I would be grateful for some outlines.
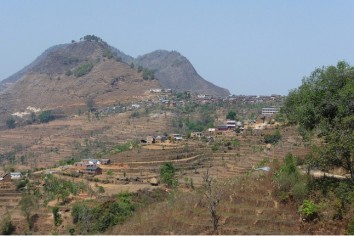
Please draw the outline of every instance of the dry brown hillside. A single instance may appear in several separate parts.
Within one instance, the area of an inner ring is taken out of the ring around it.
[[[98,106],[122,103],[129,101],[143,100],[142,98],[148,94],[149,89],[161,87],[157,80],[143,80],[142,76],[126,64],[112,59],[103,59],[95,64],[89,73],[81,77],[76,77],[73,75],[68,76],[64,74],[50,74],[30,73],[15,84],[3,94],[0,95],[0,112],[2,120],[10,114],[17,112],[22,112],[29,106],[38,108],[42,110],[53,109],[60,109],[64,111],[76,112],[80,108],[86,109],[86,103],[89,97],[92,97]]]

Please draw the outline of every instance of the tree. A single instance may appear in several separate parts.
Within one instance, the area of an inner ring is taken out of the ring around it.
[[[341,61],[335,66],[324,67],[317,69],[308,77],[304,78],[300,87],[291,91],[286,99],[282,111],[286,116],[289,123],[295,124],[299,124],[299,130],[305,140],[309,140],[313,137],[320,138],[323,143],[320,157],[316,161],[316,165],[324,169],[328,169],[337,166],[342,166],[349,171],[354,181],[354,82],[354,67],[349,66],[346,62]]]
[[[236,118],[236,112],[232,111],[229,111],[226,117],[226,119],[233,120],[237,119]]]
[[[95,107],[96,105],[93,97],[91,96],[87,98],[86,103],[88,110],[88,111],[93,112],[91,111],[95,111]]]
[[[213,180],[209,174],[209,169],[207,169],[207,170],[204,176],[203,175],[203,179],[205,190],[205,195],[207,199],[208,207],[210,214],[211,220],[210,218],[213,228],[213,233],[216,233],[217,229],[218,229],[220,216],[217,211],[217,207],[219,204],[221,197],[221,192],[214,188],[213,185]]]
[[[43,111],[40,113],[38,118],[41,123],[48,123],[50,121],[54,120],[54,117],[51,110],[47,110]]]
[[[36,208],[37,204],[37,202],[34,196],[28,193],[23,193],[23,194],[19,203],[21,211],[22,211],[25,217],[28,224],[30,230],[31,230],[33,226],[33,222],[31,218],[32,214],[32,211]]]
[[[54,225],[57,226],[61,225],[62,221],[61,215],[59,211],[59,208],[56,206],[55,205],[52,209],[53,216],[54,220]]]
[[[15,122],[16,122],[14,118],[11,116],[9,116],[6,121],[6,124],[9,129],[11,129],[15,128]]]
[[[160,174],[161,180],[162,182],[167,184],[167,186],[172,187],[176,187],[178,184],[178,182],[176,178],[175,179],[175,174],[176,170],[173,164],[171,163],[166,163],[162,165],[160,169]]]

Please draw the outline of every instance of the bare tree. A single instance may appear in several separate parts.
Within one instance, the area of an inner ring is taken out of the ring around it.
[[[91,96],[89,96],[86,101],[86,104],[89,112],[91,112],[95,111],[96,104],[93,97]]]
[[[207,199],[208,207],[210,213],[211,221],[213,228],[213,233],[215,234],[218,228],[219,224],[220,215],[217,212],[217,207],[220,201],[222,193],[216,189],[213,185],[213,180],[209,174],[209,170],[208,168],[206,172],[203,177],[203,178],[205,189],[205,195]]]

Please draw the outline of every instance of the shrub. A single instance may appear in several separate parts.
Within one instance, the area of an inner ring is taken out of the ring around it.
[[[12,224],[11,217],[9,213],[5,213],[7,214],[3,215],[0,223],[0,234],[5,235],[11,235],[14,231],[15,230],[15,226]]]
[[[303,219],[307,221],[311,221],[317,218],[318,218],[318,213],[319,209],[318,205],[317,205],[311,200],[304,200],[303,204],[300,206],[299,211]]]
[[[298,182],[294,184],[291,190],[291,195],[299,202],[303,201],[308,194],[308,188],[306,183],[302,182]]]
[[[116,198],[93,207],[88,205],[88,203],[75,203],[72,209],[72,216],[73,222],[77,226],[76,228],[83,233],[88,233],[103,232],[110,227],[121,223],[127,219],[132,213],[136,208],[132,200],[131,194],[127,193],[121,193],[116,196]]]
[[[89,73],[93,67],[93,64],[91,63],[87,63],[83,65],[82,65],[75,69],[73,73],[75,77],[80,77]]]
[[[275,144],[281,139],[281,135],[279,130],[278,129],[273,133],[275,134],[269,135],[265,135],[264,138],[265,143],[270,144]]]
[[[289,197],[293,197],[298,202],[303,200],[307,196],[308,190],[307,180],[306,177],[302,176],[299,171],[296,165],[296,158],[290,153],[285,156],[285,162],[275,173],[275,179],[278,185],[279,196],[287,196],[286,199],[289,199]]]
[[[354,217],[352,217],[349,222],[347,228],[347,232],[345,232],[349,235],[354,235]]]
[[[54,225],[57,226],[61,225],[62,221],[62,220],[61,216],[59,212],[59,208],[56,206],[52,208],[52,211],[54,219]]]
[[[26,180],[21,180],[17,183],[16,188],[16,190],[19,190],[25,188],[29,181],[27,180],[29,179],[24,179]]]
[[[130,115],[130,118],[139,118],[140,116],[140,112],[139,111],[135,111],[131,113],[133,114]]]
[[[162,182],[167,184],[170,187],[176,187],[178,184],[178,182],[176,178],[175,179],[175,174],[176,170],[173,164],[171,163],[166,163],[162,165],[160,169],[160,174],[161,180]]]
[[[67,70],[65,74],[67,76],[71,76],[73,74],[71,70]]]
[[[51,110],[45,110],[47,111],[43,111],[39,114],[39,118],[38,116],[40,122],[43,123],[47,123],[52,120],[54,120],[54,117]]]
[[[6,124],[9,129],[11,129],[15,127],[15,119],[11,116],[9,116],[6,121]]]
[[[233,120],[237,119],[236,118],[236,112],[232,111],[229,111],[227,115],[226,114],[226,119]]]

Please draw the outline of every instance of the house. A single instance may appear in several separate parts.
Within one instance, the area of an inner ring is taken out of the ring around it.
[[[227,129],[235,129],[236,127],[236,121],[234,120],[227,120],[227,124],[225,125],[229,128]]]
[[[217,128],[218,131],[227,131],[229,129],[227,125],[218,125]]]
[[[91,164],[83,162],[77,162],[73,165],[76,167],[78,173],[80,173],[96,175],[102,174],[102,169],[95,164]]]
[[[202,132],[191,132],[191,137],[194,138],[200,138],[204,136]]]
[[[96,159],[92,159],[90,158],[88,159],[82,159],[82,162],[88,164],[98,164],[98,165],[102,163],[98,160]]]
[[[8,172],[7,174],[2,175],[2,177],[0,177],[0,180],[2,183],[7,182],[11,182],[11,176]]]
[[[146,143],[149,144],[155,143],[155,138],[152,136],[147,136],[146,139]]]
[[[161,143],[165,141],[166,141],[167,137],[165,136],[159,136],[161,135],[155,137],[155,143]]]
[[[275,107],[269,107],[267,108],[262,108],[262,115],[265,116],[271,116],[277,113],[279,113],[279,108]]]
[[[101,159],[101,164],[106,165],[107,165],[111,164],[111,160],[109,159]]]
[[[179,141],[183,140],[182,135],[180,134],[172,134],[172,138],[177,141]]]
[[[10,172],[11,180],[16,179],[21,179],[21,173],[19,172]]]
[[[102,174],[102,169],[99,167],[95,165],[89,165],[84,172],[86,174],[94,175],[98,175]]]
[[[208,128],[208,131],[209,133],[213,133],[217,130],[214,128]]]

